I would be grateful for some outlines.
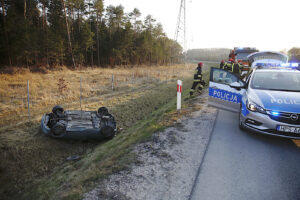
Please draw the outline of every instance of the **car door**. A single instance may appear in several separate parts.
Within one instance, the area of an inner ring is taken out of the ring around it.
[[[246,86],[245,82],[235,75],[234,74],[222,69],[218,68],[214,68],[212,67],[210,72],[209,91],[209,105],[218,108],[235,112],[239,112],[243,94],[244,94],[246,90]]]

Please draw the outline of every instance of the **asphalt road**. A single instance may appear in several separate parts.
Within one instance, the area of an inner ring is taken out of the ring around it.
[[[238,114],[220,110],[217,119],[204,159],[199,169],[193,190],[190,199],[197,200],[261,200],[269,199],[277,200],[295,200],[300,199],[300,148],[297,148],[290,140],[266,136],[259,135],[242,131],[238,127]]]

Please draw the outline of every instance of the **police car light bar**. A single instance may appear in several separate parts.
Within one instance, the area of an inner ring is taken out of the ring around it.
[[[299,65],[299,63],[283,63],[282,62],[281,67],[298,67]]]
[[[257,63],[254,65],[260,68],[287,68],[296,69],[300,70],[300,66],[299,63]]]

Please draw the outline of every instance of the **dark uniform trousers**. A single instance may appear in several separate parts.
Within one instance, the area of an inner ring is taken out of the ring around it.
[[[220,63],[220,69],[224,69],[224,67],[225,63]]]
[[[194,93],[197,86],[199,83],[199,88],[197,89],[201,91],[202,90],[204,85],[205,85],[204,81],[202,79],[202,74],[201,70],[197,70],[199,69],[197,68],[194,74],[194,81],[192,87],[190,91],[190,95],[194,95],[192,94]]]

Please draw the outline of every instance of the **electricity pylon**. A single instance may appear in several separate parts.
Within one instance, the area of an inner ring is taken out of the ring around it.
[[[184,60],[185,65],[186,63],[187,46],[186,29],[186,0],[181,0],[179,13],[177,21],[176,29],[175,34],[175,41],[177,41],[179,43],[183,44]]]

